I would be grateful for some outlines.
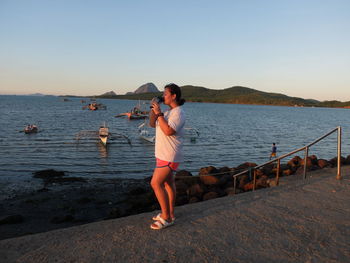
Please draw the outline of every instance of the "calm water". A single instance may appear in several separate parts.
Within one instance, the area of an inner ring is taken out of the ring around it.
[[[54,97],[0,96],[0,146],[1,150],[0,163],[0,178],[31,177],[34,171],[51,168],[66,171],[70,176],[107,177],[128,177],[141,178],[151,175],[154,167],[154,145],[139,139],[137,126],[143,121],[129,121],[123,118],[114,118],[117,114],[131,109],[138,102],[122,100],[98,100],[107,106],[107,110],[91,111],[81,109],[83,105],[77,97],[63,103],[62,98]],[[350,153],[350,137],[350,109],[305,108],[266,106],[198,103],[186,103],[184,107],[187,115],[187,125],[200,130],[200,136],[195,143],[187,141],[185,145],[185,161],[180,168],[197,173],[199,168],[210,165],[218,167],[228,166],[233,167],[247,161],[261,163],[268,160],[272,142],[277,142],[278,154],[286,153],[310,142],[339,125],[343,127],[343,157]],[[78,144],[75,138],[77,133],[82,130],[97,130],[104,120],[112,133],[120,133],[128,136],[132,143],[131,147],[124,139],[113,140],[107,148],[102,147],[96,138],[84,138]],[[328,159],[336,156],[336,133],[310,150],[311,154],[315,154],[320,158]],[[28,135],[21,132],[27,123],[38,124],[40,133]]]

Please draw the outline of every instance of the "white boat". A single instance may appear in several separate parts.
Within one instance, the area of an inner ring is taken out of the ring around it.
[[[102,143],[102,144],[106,146],[109,135],[109,131],[108,126],[107,128],[105,124],[99,128],[99,137]]]
[[[145,122],[140,125],[139,124],[138,130],[139,128],[139,134],[140,138],[151,143],[155,143],[155,129],[151,128],[148,124],[148,122]]]

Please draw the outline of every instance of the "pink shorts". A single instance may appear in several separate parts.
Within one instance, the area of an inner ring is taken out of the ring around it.
[[[156,168],[158,168],[169,167],[172,171],[176,171],[179,166],[180,163],[176,162],[170,162],[161,160],[157,158],[156,159]]]

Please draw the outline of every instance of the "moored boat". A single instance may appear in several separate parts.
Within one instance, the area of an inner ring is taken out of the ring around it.
[[[33,133],[37,133],[38,131],[38,127],[36,125],[32,124],[28,125],[27,125],[24,130],[24,133],[29,134]]]

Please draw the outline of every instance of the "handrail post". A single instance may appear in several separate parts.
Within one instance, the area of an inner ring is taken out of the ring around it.
[[[253,174],[253,191],[255,191],[256,183],[256,169],[254,169]]]
[[[306,179],[306,175],[307,165],[307,161],[308,155],[309,147],[306,147],[305,150],[304,165],[304,179]]]
[[[338,126],[338,136],[337,153],[338,157],[337,162],[337,175],[336,179],[340,180],[341,178],[341,126]]]
[[[280,159],[278,159],[277,164],[277,169],[276,180],[275,181],[277,187],[279,183],[280,166]]]
[[[236,181],[237,179],[236,178],[238,177],[234,176],[234,194],[236,194]]]

